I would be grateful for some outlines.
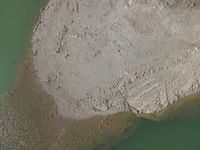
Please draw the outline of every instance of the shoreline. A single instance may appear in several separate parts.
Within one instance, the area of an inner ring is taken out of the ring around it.
[[[25,48],[26,49],[23,55],[23,56],[20,61],[15,72],[16,76],[15,78],[16,78],[13,82],[3,94],[2,92],[2,96],[4,96],[6,93],[6,91],[10,91],[13,87],[13,85],[15,86],[17,81],[19,80],[21,72],[22,66],[24,66],[24,63],[26,63],[28,56],[29,58],[32,54],[32,43],[31,41],[33,36],[33,32],[35,27],[39,20],[41,16],[40,17],[41,13],[41,10],[46,7],[46,4],[47,6],[49,0],[41,0],[43,1],[38,12],[37,11],[35,18],[34,16],[34,20],[29,32],[28,33],[28,38]]]
[[[127,136],[125,132],[126,129],[130,130],[130,126],[134,131],[134,127],[138,123],[137,118],[134,122],[134,118],[140,117],[159,121],[163,116],[168,116],[172,113],[179,107],[183,105],[188,102],[192,102],[192,100],[187,100],[187,98],[181,101],[176,102],[167,107],[165,111],[159,115],[155,114],[156,117],[152,117],[143,115],[136,115],[133,113],[129,113],[119,114],[108,116],[99,116],[85,120],[79,121],[72,121],[65,119],[61,116],[58,115],[56,109],[57,109],[56,105],[54,101],[50,96],[46,95],[44,90],[39,86],[38,80],[34,72],[34,70],[31,64],[32,62],[29,55],[23,63],[21,64],[19,77],[16,81],[16,85],[9,90],[11,95],[7,97],[11,107],[15,110],[15,114],[12,119],[15,124],[19,122],[19,126],[12,127],[16,134],[18,129],[21,132],[16,135],[11,135],[22,142],[23,140],[22,145],[18,140],[20,146],[23,148],[27,148],[31,145],[35,148],[40,149],[48,147],[50,149],[65,149],[69,148],[69,150],[84,150],[92,149],[101,144],[107,148],[104,144],[111,140],[115,140],[112,144],[119,141],[115,139],[117,139],[121,140],[121,135]],[[34,141],[37,141],[35,145],[39,147],[34,147],[33,145]],[[32,144],[26,142],[30,140]],[[88,132],[88,129],[93,130]],[[195,97],[194,95],[189,97]],[[41,127],[45,125],[45,128]],[[56,141],[57,138],[60,141]],[[50,142],[53,145],[49,145]],[[102,127],[99,129],[100,125]],[[39,141],[36,140],[40,139]]]
[[[29,57],[28,57],[21,66],[20,71],[19,77],[14,86],[8,92],[6,99],[8,102],[8,108],[13,108],[7,110],[12,110],[12,112],[6,112],[12,115],[11,116],[8,122],[8,126],[10,133],[15,140],[17,140],[12,143],[16,146],[19,146],[23,148],[29,148],[44,149],[48,148],[53,150],[56,149],[62,150],[66,149],[73,150],[86,150],[95,148],[99,144],[104,143],[111,138],[117,137],[127,128],[133,125],[134,126],[135,115],[131,113],[118,114],[111,116],[98,116],[86,120],[78,121],[74,121],[66,119],[58,115],[56,110],[57,108],[52,98],[45,93],[38,84],[38,82],[34,72],[31,66],[31,61]]]
[[[1,97],[6,101],[6,106],[3,105],[3,108],[0,112],[5,117],[3,129],[3,137],[6,136],[5,142],[2,146],[8,148],[14,149],[17,147],[23,149],[44,149],[48,148],[53,150],[57,149],[61,150],[63,149],[76,150],[80,149],[81,150],[85,149],[86,150],[95,148],[99,144],[103,143],[109,139],[119,135],[125,129],[132,125],[135,119],[134,114],[117,114],[113,116],[97,116],[93,118],[81,121],[73,121],[65,119],[61,116],[57,114],[57,107],[51,97],[47,95],[43,89],[39,86],[38,79],[33,68],[31,54],[32,56],[32,45],[31,41],[33,34],[31,31],[30,36],[30,40],[26,47],[28,49],[25,53],[20,64],[18,65],[16,73],[17,74],[16,79],[13,84]],[[32,27],[32,32],[41,16],[38,14],[35,18],[35,22]],[[48,1],[46,0],[45,1],[41,10],[45,7]],[[88,131],[89,128],[92,131]]]
[[[20,125],[13,127],[14,133],[18,133],[18,135],[11,135],[15,138],[21,140],[23,144],[18,141],[20,146],[23,148],[28,148],[31,144],[35,148],[39,149],[46,148],[53,149],[51,150],[57,149],[82,150],[86,150],[96,148],[99,144],[102,149],[102,145],[109,148],[110,145],[105,145],[110,139],[112,144],[121,140],[121,136],[127,136],[125,132],[126,129],[130,130],[135,130],[135,128],[139,122],[140,118],[145,118],[159,121],[160,120],[170,117],[170,114],[174,113],[177,109],[183,105],[187,105],[187,102],[192,102],[194,101],[188,98],[184,99],[181,101],[176,102],[168,107],[160,115],[156,114],[152,118],[151,116],[139,115],[133,113],[129,113],[119,114],[108,116],[98,116],[86,120],[78,121],[72,121],[65,119],[61,116],[58,115],[56,110],[57,108],[54,100],[43,91],[39,84],[31,64],[31,60],[29,56],[21,66],[20,71],[19,77],[14,87],[10,91],[9,89],[11,95],[7,97],[10,106],[15,110],[15,114],[12,119],[11,123],[12,125],[12,121]],[[26,142],[28,141],[32,143],[32,144]],[[188,96],[190,97],[196,97],[195,96]],[[88,131],[89,128],[92,131]],[[20,132],[16,131],[20,129]],[[36,142],[34,146],[34,141]],[[60,139],[57,141],[55,140]]]

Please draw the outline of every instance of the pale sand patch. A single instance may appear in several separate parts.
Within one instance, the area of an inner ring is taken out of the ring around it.
[[[159,112],[175,101],[183,97],[199,91],[200,79],[200,45],[199,41],[200,37],[200,18],[199,1],[195,0],[186,0],[182,1],[176,0],[84,0],[50,0],[46,7],[41,14],[41,18],[35,28],[32,41],[33,47],[33,57],[34,67],[41,84],[44,90],[53,97],[58,107],[59,114],[71,119],[83,119],[98,115],[105,115],[128,111],[144,113],[150,113]]]

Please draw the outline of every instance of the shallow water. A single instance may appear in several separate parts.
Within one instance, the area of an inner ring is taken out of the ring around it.
[[[132,134],[128,135],[128,137],[122,140],[122,138],[118,144],[113,145],[111,149],[116,150],[187,150],[199,150],[200,148],[200,96],[196,96],[196,98],[191,101],[184,104],[180,107],[177,107],[171,110],[169,116],[161,121],[155,121],[144,119],[142,119],[140,124],[135,130],[131,131]],[[17,74],[18,67],[22,61],[25,55],[28,51],[30,37],[34,21],[37,14],[44,1],[42,0],[0,0],[0,94],[1,94],[12,85],[16,78]],[[19,113],[19,122],[15,121],[16,116],[13,117],[9,114],[12,114],[11,107],[6,107],[1,101],[0,104],[0,149],[6,149],[9,147],[1,147],[4,144],[9,142],[2,140],[1,137],[8,137],[11,143],[13,141],[12,137],[10,133],[11,129],[6,129],[3,127],[3,124],[7,124],[7,120],[13,120],[12,125],[14,121],[15,122],[23,124],[28,120],[22,121],[20,119],[22,113]],[[30,130],[25,137],[30,140],[29,142],[31,143],[42,135],[40,130],[35,133]],[[33,116],[40,116],[33,112],[30,107],[30,112],[33,113],[31,117],[34,123],[35,121]],[[43,124],[42,119],[36,124]],[[19,133],[14,130],[20,137],[23,132]],[[28,97],[28,96],[32,98],[29,93],[24,99]],[[5,129],[2,135],[2,129]],[[48,133],[45,129],[44,133]],[[55,140],[53,138],[51,142],[50,143]],[[8,117],[5,119],[2,117]],[[21,95],[25,96],[23,93]]]
[[[168,117],[160,121],[154,121],[146,119],[142,119],[140,126],[130,135],[126,139],[120,140],[122,141],[115,145],[110,149],[115,150],[170,150],[200,150],[200,96],[197,95],[179,106],[169,111]]]
[[[19,65],[22,61],[24,56],[28,50],[28,42],[29,44],[32,29],[35,19],[44,0],[0,0],[0,94],[1,94],[13,83],[15,79],[17,74],[17,70]]]
[[[29,49],[29,43],[31,36],[32,30],[35,20],[40,8],[44,2],[44,0],[0,0],[0,150],[21,149],[21,148],[17,146],[11,147],[14,142],[14,138],[13,134],[17,131],[19,134],[20,130],[15,129],[16,125],[21,123],[16,121],[16,112],[14,112],[14,108],[9,104],[8,100],[3,97],[5,91],[9,89],[14,83],[17,78],[18,72],[19,67],[23,60]],[[14,128],[11,127],[14,126]]]

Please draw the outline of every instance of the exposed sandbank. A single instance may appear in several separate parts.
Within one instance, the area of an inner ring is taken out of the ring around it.
[[[33,54],[32,56],[36,73],[44,90],[53,97],[58,107],[59,114],[71,119],[83,119],[98,115],[106,115],[121,112],[154,113],[162,110],[172,103],[188,95],[199,92],[200,84],[200,53],[199,51],[200,45],[199,41],[200,37],[200,18],[199,1],[191,0],[180,1],[176,0],[104,0],[100,1],[96,0],[50,0],[46,7],[41,14],[41,18],[35,28],[32,41],[33,47]]]

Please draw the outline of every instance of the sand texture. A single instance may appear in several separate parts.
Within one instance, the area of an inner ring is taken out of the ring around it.
[[[44,91],[54,98],[58,108],[58,113],[69,119],[85,119],[93,116],[113,114],[119,112],[153,113],[161,111],[169,105],[185,96],[198,92],[200,88],[200,10],[199,8],[200,4],[199,0],[97,0],[49,0],[48,4],[42,11],[41,17],[34,29],[34,34],[32,39],[33,51],[32,57],[36,74]]]

